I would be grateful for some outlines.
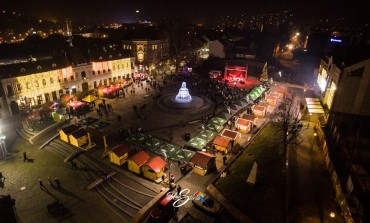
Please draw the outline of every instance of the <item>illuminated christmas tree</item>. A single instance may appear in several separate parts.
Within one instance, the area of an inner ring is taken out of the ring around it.
[[[267,62],[266,62],[263,68],[261,75],[260,82],[267,82],[268,80],[268,73],[267,66]]]

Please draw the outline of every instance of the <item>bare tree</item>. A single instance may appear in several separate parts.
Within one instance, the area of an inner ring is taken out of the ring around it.
[[[181,62],[181,55],[183,52],[188,41],[188,36],[186,33],[186,28],[182,21],[177,19],[177,20],[173,19],[172,20],[168,20],[165,24],[165,30],[166,28],[168,34],[170,47],[170,51],[171,55],[174,60],[176,69],[175,72],[178,73],[179,66]]]
[[[274,124],[279,130],[279,134],[281,135],[282,147],[281,155],[284,162],[286,159],[288,145],[291,144],[298,143],[298,137],[303,127],[302,120],[302,116],[299,109],[299,104],[293,99],[289,97],[284,97],[278,107],[275,113],[276,115],[276,120]]]

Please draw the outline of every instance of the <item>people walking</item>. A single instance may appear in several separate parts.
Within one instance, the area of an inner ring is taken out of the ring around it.
[[[24,162],[28,161],[28,158],[26,152],[23,152],[23,156]]]
[[[61,184],[58,178],[56,176],[54,180],[54,181],[58,189],[62,188],[61,187],[61,185],[59,184]]]

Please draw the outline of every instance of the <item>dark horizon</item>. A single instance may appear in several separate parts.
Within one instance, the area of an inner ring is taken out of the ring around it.
[[[253,1],[249,0],[243,1],[238,0],[216,1],[202,0],[204,1],[189,0],[185,2],[178,0],[160,0],[146,3],[142,0],[136,1],[120,0],[110,0],[108,4],[102,1],[74,0],[56,0],[52,1],[36,0],[31,1],[13,0],[2,0],[0,4],[0,10],[15,11],[19,13],[55,22],[62,23],[68,18],[77,23],[131,23],[140,20],[158,21],[164,18],[181,18],[193,23],[209,23],[213,22],[222,15],[245,14],[249,16],[268,13],[273,13],[285,10],[293,10],[295,17],[295,23],[308,24],[316,23],[322,19],[336,20],[344,17],[347,23],[357,24],[369,22],[369,18],[366,15],[366,9],[357,4],[348,5],[340,1],[301,0],[297,1],[283,0],[269,0]],[[141,11],[136,14],[136,10]]]

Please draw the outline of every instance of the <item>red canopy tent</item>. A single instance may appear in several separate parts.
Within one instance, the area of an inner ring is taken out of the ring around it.
[[[76,101],[71,101],[73,102],[69,102],[67,105],[70,107],[76,108],[82,106],[86,104],[84,102]]]

